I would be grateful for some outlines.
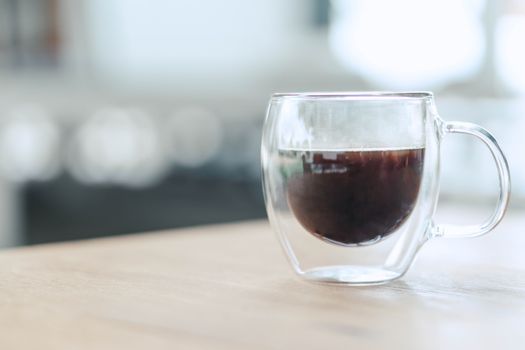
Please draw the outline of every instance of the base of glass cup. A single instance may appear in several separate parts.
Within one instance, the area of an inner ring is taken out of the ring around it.
[[[311,269],[301,272],[300,276],[307,280],[317,282],[352,285],[374,285],[386,283],[394,280],[402,276],[402,273],[396,272],[378,267],[368,267],[349,265],[335,265],[333,266],[325,266]]]

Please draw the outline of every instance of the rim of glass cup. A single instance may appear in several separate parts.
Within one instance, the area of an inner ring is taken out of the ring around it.
[[[272,94],[272,99],[288,99],[311,100],[325,99],[348,100],[388,100],[397,99],[420,100],[429,99],[433,97],[433,93],[429,91],[404,91],[400,92],[386,91],[350,91],[348,92],[302,92],[276,93]]]

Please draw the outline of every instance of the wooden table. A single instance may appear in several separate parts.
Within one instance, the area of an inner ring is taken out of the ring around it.
[[[19,248],[0,253],[0,349],[336,349],[525,349],[525,236],[523,230],[525,219],[520,212],[512,212],[494,233],[481,238],[468,240],[436,240],[426,245],[414,267],[403,279],[387,285],[370,287],[342,287],[307,283],[294,277],[267,223],[263,221],[202,227],[105,239]],[[460,214],[450,209],[446,218],[472,218],[475,213]]]

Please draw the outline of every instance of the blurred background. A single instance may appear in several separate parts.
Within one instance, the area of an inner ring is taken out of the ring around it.
[[[522,132],[525,128],[525,1],[519,0],[331,0],[194,0],[75,0],[0,0],[0,246],[40,243],[265,217],[259,174],[259,141],[267,102],[271,92],[349,90],[432,90],[436,94],[438,109],[443,118],[477,122],[493,132],[508,156],[513,178],[512,210],[521,211],[525,202],[525,139]],[[494,203],[497,185],[493,161],[479,142],[462,136],[447,139],[443,151],[442,201],[488,207]]]

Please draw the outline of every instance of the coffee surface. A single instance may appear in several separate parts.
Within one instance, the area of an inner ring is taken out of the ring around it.
[[[280,152],[280,156],[288,163],[293,162],[297,163],[297,169],[289,175],[287,183],[287,199],[294,216],[307,231],[320,238],[336,244],[345,245],[370,244],[392,234],[407,220],[415,205],[418,195],[422,176],[424,157],[424,148],[408,149],[344,151],[309,151],[287,150]]]

